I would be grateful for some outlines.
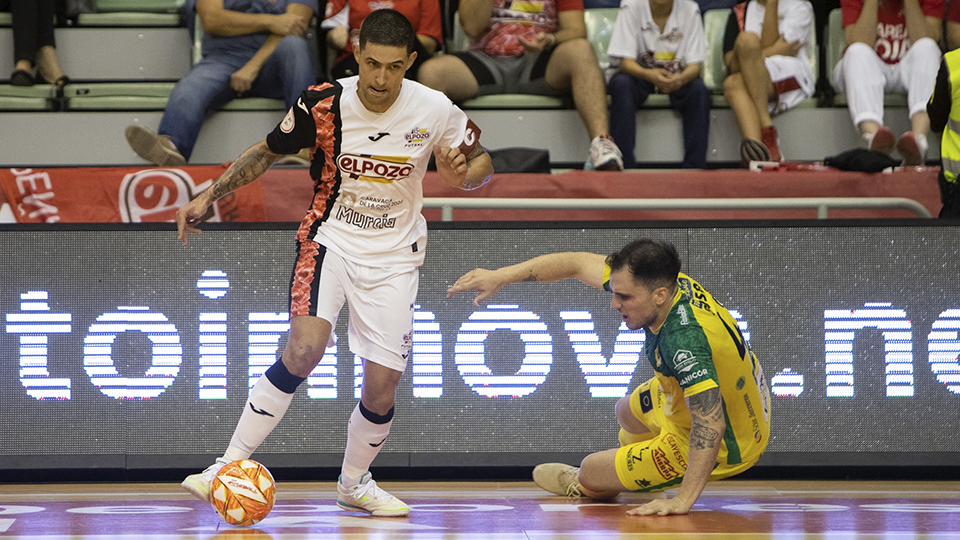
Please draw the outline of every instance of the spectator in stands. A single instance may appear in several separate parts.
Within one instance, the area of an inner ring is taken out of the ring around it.
[[[250,96],[284,99],[288,107],[295,106],[302,90],[316,83],[316,75],[307,41],[302,37],[316,10],[317,0],[196,0],[195,8],[204,30],[202,45],[203,57],[173,89],[156,134],[140,125],[129,125],[124,134],[132,149],[142,158],[158,166],[183,166],[189,158],[206,115],[222,107],[234,98]]]
[[[326,20],[322,23],[322,28],[329,28],[327,35],[327,44],[339,53],[331,69],[331,75],[336,79],[356,75],[358,71],[358,64],[353,54],[358,45],[360,25],[370,12],[387,7],[401,12],[411,23],[417,33],[416,49],[417,57],[413,64],[406,74],[406,78],[416,81],[419,67],[439,50],[443,37],[439,0],[396,0],[386,3],[375,0],[331,0],[326,5]]]
[[[459,102],[481,95],[511,93],[558,96],[570,94],[591,138],[590,151],[586,166],[602,170],[621,170],[623,166],[620,151],[609,135],[604,79],[593,46],[587,39],[582,0],[544,0],[540,2],[512,2],[508,0],[461,0],[459,4],[459,19],[464,31],[471,38],[470,50],[436,57],[424,63],[419,73],[419,82],[442,91],[454,101]]]
[[[938,215],[942,218],[960,218],[960,163],[960,130],[955,119],[960,117],[960,94],[955,91],[960,83],[960,50],[953,50],[944,55],[930,101],[926,107],[931,123],[932,130],[937,133],[942,133],[940,146],[941,164],[938,180],[943,207]]]
[[[847,47],[833,74],[834,84],[838,91],[845,91],[851,117],[870,149],[889,154],[895,147],[902,157],[904,165],[920,165],[925,162],[928,145],[926,136],[931,124],[925,107],[933,90],[941,56],[938,44],[944,11],[944,0],[841,0]],[[897,138],[889,128],[883,125],[884,91],[906,92],[912,129]]]
[[[946,45],[947,51],[951,51],[960,48],[960,0],[947,1],[946,14]]]
[[[9,4],[11,13],[13,32],[15,69],[10,77],[10,84],[16,86],[31,86],[36,83],[45,84],[54,84],[57,88],[58,96],[62,96],[63,87],[69,82],[59,63],[55,47],[54,30],[55,0],[10,0]]]
[[[782,161],[777,132],[772,117],[800,103],[811,96],[815,89],[815,81],[807,50],[811,27],[814,23],[812,6],[807,0],[750,0],[736,5],[730,15],[724,37],[724,59],[728,75],[724,82],[724,95],[734,112],[742,137],[740,148],[741,161],[745,165],[752,161]]]
[[[647,100],[650,93],[663,93],[669,96],[671,107],[680,111],[683,118],[684,152],[683,168],[705,168],[708,142],[711,96],[700,75],[706,49],[701,16],[697,4],[692,0],[623,0],[616,21],[608,49],[612,73],[607,89],[611,97],[610,114],[610,131],[622,154],[625,168],[636,167],[634,152],[636,132],[636,109]]]

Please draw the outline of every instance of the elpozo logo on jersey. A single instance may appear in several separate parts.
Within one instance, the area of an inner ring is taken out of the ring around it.
[[[422,146],[431,136],[430,132],[425,128],[413,128],[410,132],[404,135],[404,138],[406,142],[405,147]]]
[[[337,160],[337,165],[340,171],[351,178],[365,181],[381,183],[390,183],[408,178],[414,170],[415,166],[406,162],[411,158],[402,156],[377,156],[346,154],[341,154]]]

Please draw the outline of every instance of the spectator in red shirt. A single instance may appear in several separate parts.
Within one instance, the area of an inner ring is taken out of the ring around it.
[[[459,102],[482,95],[512,93],[559,96],[572,94],[574,103],[591,139],[590,153],[587,166],[602,170],[623,170],[622,156],[609,134],[605,81],[592,45],[588,40],[583,13],[583,0],[543,0],[539,2],[514,2],[510,0],[459,0],[459,19],[464,31],[470,38],[470,50],[433,58],[423,65],[418,77],[421,83],[443,92],[454,101]]]
[[[326,6],[326,18],[321,27],[330,29],[327,35],[327,44],[339,52],[331,69],[331,75],[336,79],[356,75],[358,71],[358,64],[352,52],[358,47],[360,27],[363,20],[374,10],[389,8],[400,12],[410,21],[417,35],[416,50],[418,56],[406,74],[406,78],[416,80],[420,66],[437,52],[443,40],[439,0],[330,0]]]
[[[951,51],[960,48],[960,0],[947,1],[946,16],[946,41],[947,51]]]
[[[928,147],[927,135],[931,126],[926,106],[934,87],[941,57],[938,43],[944,10],[944,0],[841,0],[847,47],[833,74],[836,89],[846,92],[849,110],[853,121],[867,142],[868,148],[889,154],[895,147],[902,157],[904,165],[923,165]],[[885,91],[907,92],[912,129],[897,138],[889,128],[883,125],[883,103]]]

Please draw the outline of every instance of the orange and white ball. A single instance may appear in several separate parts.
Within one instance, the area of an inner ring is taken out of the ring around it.
[[[275,482],[270,472],[261,463],[247,459],[233,461],[223,466],[218,472],[211,485],[210,500],[216,512],[229,524],[239,526],[249,526],[257,523],[266,518],[274,505],[276,490]]]

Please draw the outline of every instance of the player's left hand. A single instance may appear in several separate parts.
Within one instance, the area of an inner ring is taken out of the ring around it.
[[[677,497],[667,499],[657,499],[644,504],[627,512],[627,515],[645,516],[650,515],[666,516],[667,515],[686,515],[690,510],[693,504],[689,504]]]
[[[447,184],[453,186],[461,185],[465,179],[468,170],[466,158],[458,148],[435,146],[434,149],[437,171]]]
[[[523,36],[518,37],[518,40],[528,53],[537,53],[552,45],[556,45],[557,39],[555,35],[539,31],[533,39],[528,39]]]
[[[245,66],[233,73],[230,80],[230,85],[238,97],[244,96],[251,88],[254,81],[258,75],[258,70],[245,65]]]
[[[463,291],[473,290],[478,293],[474,299],[474,306],[478,307],[481,302],[492,296],[501,290],[504,285],[496,276],[495,271],[478,268],[469,272],[458,279],[452,286],[448,288],[447,295],[448,298],[452,297],[455,293]]]
[[[178,238],[182,241],[184,245],[188,245],[188,233],[202,234],[202,232],[197,226],[205,214],[210,203],[203,192],[202,194],[192,200],[186,205],[178,209],[176,213],[176,218],[178,226]]]

